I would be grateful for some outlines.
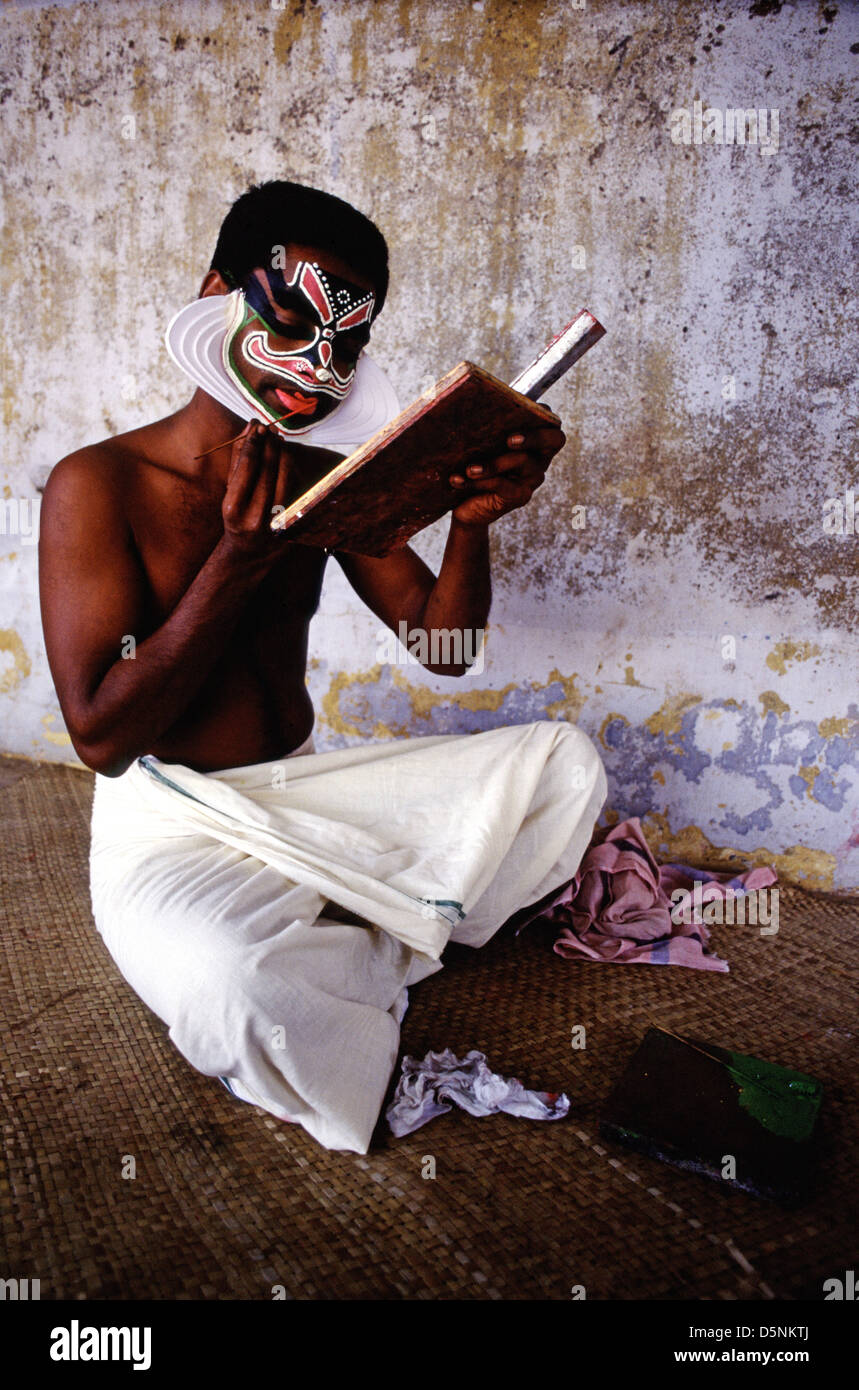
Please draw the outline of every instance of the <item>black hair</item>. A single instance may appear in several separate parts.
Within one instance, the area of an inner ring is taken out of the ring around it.
[[[271,180],[251,187],[234,202],[222,223],[210,268],[217,271],[233,286],[241,285],[254,268],[271,266],[274,246],[292,243],[312,245],[339,257],[367,275],[372,280],[376,293],[373,318],[381,311],[388,289],[388,251],[385,239],[376,224],[344,200],[318,189],[283,180]]]

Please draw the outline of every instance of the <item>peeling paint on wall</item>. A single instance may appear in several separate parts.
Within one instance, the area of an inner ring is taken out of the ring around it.
[[[56,721],[63,722],[60,713],[43,715],[41,722],[43,727],[42,738],[52,745],[64,747],[71,747],[72,741],[68,732],[63,729],[56,730],[51,727]]]
[[[767,866],[774,868],[780,880],[798,884],[817,891],[832,891],[836,856],[820,851],[813,851],[801,846],[792,846],[780,853],[768,848],[742,849],[713,845],[697,826],[687,825],[672,833],[666,817],[651,811],[642,820],[642,828],[653,854],[663,861],[685,862],[714,869]]]
[[[13,630],[0,630],[0,695],[13,691],[21,682],[29,676],[31,669],[30,659],[19,634]]]
[[[820,647],[808,641],[800,642],[790,640],[777,643],[773,651],[766,656],[766,664],[779,675],[785,675],[789,662],[802,662],[821,655]]]
[[[7,222],[0,254],[0,281],[9,320],[30,323],[39,361],[9,335],[0,344],[5,449],[0,469],[3,499],[32,496],[58,459],[82,444],[156,420],[185,403],[190,393],[162,347],[167,319],[197,292],[229,203],[251,183],[278,176],[319,184],[377,218],[390,243],[392,286],[371,347],[406,403],[464,357],[510,379],[582,304],[594,309],[608,335],[546,398],[562,418],[568,442],[530,502],[490,528],[493,604],[485,673],[458,682],[376,662],[373,621],[332,562],[312,634],[307,684],[317,710],[317,744],[483,729],[545,717],[581,723],[596,743],[610,775],[609,816],[638,815],[671,855],[773,863],[784,876],[841,891],[859,890],[859,755],[855,680],[858,535],[823,532],[823,504],[859,487],[854,438],[857,306],[853,290],[854,112],[858,7],[762,6],[726,0],[718,14],[674,0],[572,7],[567,0],[290,0],[281,8],[222,0],[112,0],[112,4],[4,6],[0,71]],[[34,549],[0,533],[0,714],[5,748],[73,762],[41,644]],[[780,108],[782,143],[771,159],[750,148],[678,147],[669,140],[670,111],[697,101]],[[444,521],[415,538],[414,548],[437,572],[448,528]],[[573,508],[584,507],[585,528],[572,527]]]
[[[837,842],[842,843],[844,818],[856,814],[859,759],[859,707],[825,720],[792,719],[786,702],[739,701],[734,697],[706,699],[693,692],[672,693],[653,713],[634,722],[617,708],[600,711],[602,688],[553,668],[545,681],[518,681],[458,690],[450,680],[444,690],[432,690],[395,667],[376,664],[368,671],[330,673],[322,660],[313,671],[323,693],[316,737],[330,747],[369,737],[385,739],[444,733],[463,733],[536,719],[568,719],[589,731],[606,763],[611,795],[604,822],[638,815],[660,853],[705,866],[729,863],[772,864],[785,879],[830,891],[837,887],[838,855],[831,850],[803,846],[801,803],[813,800],[824,820],[833,817]],[[797,840],[778,843],[792,817]],[[761,836],[776,837],[775,848],[762,847]],[[706,819],[683,819],[696,810],[706,810]],[[854,846],[842,845],[841,860]]]
[[[784,701],[780,697],[775,691],[768,690],[760,693],[759,697],[762,707],[762,714],[765,715],[769,712],[772,712],[779,716],[790,713],[790,706]]]

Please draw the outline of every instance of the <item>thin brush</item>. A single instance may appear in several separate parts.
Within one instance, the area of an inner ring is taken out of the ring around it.
[[[659,1025],[654,1025],[658,1031],[665,1033],[709,1058],[723,1064],[722,1059],[710,1052],[692,1043],[688,1040]]]
[[[658,1025],[654,1025],[658,1030],[663,1032],[697,1051],[702,1055],[721,1064],[733,1075],[737,1077],[737,1069],[725,1063],[723,1059],[683,1038],[669,1030]],[[775,1090],[758,1077],[753,1077],[755,1086],[778,1099],[782,1099],[782,1092]]]
[[[225,441],[194,457],[194,462],[226,446],[235,442],[244,435],[246,427],[239,434]],[[292,415],[300,412],[296,410],[289,410],[269,423],[275,424]]]

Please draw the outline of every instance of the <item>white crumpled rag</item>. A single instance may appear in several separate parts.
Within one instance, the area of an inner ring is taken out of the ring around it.
[[[429,1052],[420,1063],[411,1057],[403,1057],[401,1075],[392,1101],[385,1113],[389,1126],[396,1138],[413,1132],[437,1116],[451,1111],[451,1102],[475,1117],[498,1112],[539,1120],[556,1120],[567,1115],[570,1102],[564,1093],[528,1091],[516,1078],[508,1079],[490,1070],[484,1054],[473,1049],[461,1061],[448,1048],[440,1052]]]

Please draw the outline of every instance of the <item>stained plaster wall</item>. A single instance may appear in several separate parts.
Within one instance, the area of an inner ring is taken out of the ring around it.
[[[308,683],[317,709],[317,745],[477,730],[538,719],[578,721],[598,745],[611,778],[606,820],[638,814],[657,853],[698,863],[774,863],[782,879],[840,892],[859,887],[859,698],[856,679],[856,533],[827,533],[824,522],[859,484],[855,446],[855,156],[859,13],[854,5],[804,3],[644,4],[471,0],[234,0],[41,4],[6,2],[0,11],[0,93],[4,174],[2,387],[4,438],[0,482],[6,502],[36,498],[54,462],[75,447],[163,416],[190,396],[161,343],[168,316],[196,294],[228,203],[253,181],[284,176],[330,188],[375,216],[391,242],[392,290],[372,344],[405,403],[464,356],[508,378],[583,304],[597,313],[609,334],[547,398],[563,418],[569,442],[531,503],[492,526],[493,601],[483,671],[458,681],[378,659],[378,625],[331,562],[313,629]],[[8,508],[0,546],[0,747],[29,757],[75,761],[47,668],[38,615],[36,551],[22,510],[16,536]],[[706,107],[767,110],[770,147],[672,141],[697,99]],[[413,547],[437,570],[448,526],[444,520],[418,536]]]

